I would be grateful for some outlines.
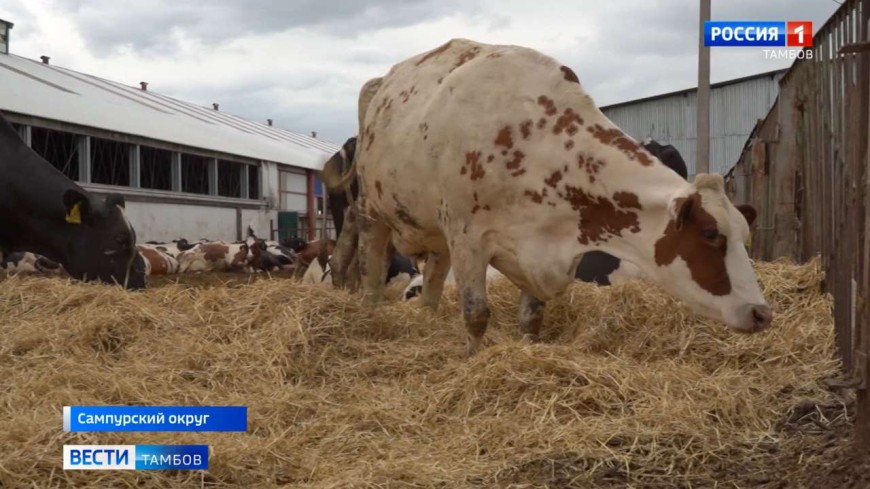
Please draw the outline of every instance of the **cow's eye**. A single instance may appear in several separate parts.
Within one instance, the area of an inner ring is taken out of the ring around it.
[[[703,236],[706,240],[711,241],[711,242],[716,240],[719,236],[719,235],[718,231],[714,230],[706,230],[704,231],[703,232]]]

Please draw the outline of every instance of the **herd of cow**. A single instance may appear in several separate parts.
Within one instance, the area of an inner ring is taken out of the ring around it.
[[[534,342],[543,321],[543,306],[576,279],[608,285],[621,277],[646,277],[699,312],[743,333],[764,330],[774,317],[763,296],[746,249],[756,212],[750,205],[734,205],[726,195],[721,174],[699,174],[689,183],[686,165],[674,148],[648,140],[639,144],[600,112],[572,69],[539,52],[519,46],[486,44],[456,38],[441,46],[394,65],[386,75],[367,81],[359,91],[359,133],[325,164],[322,174],[338,233],[337,241],[275,243],[249,234],[243,243],[179,241],[138,244],[121,195],[111,194],[101,200],[82,189],[27,147],[5,119],[0,120],[0,260],[5,266],[27,262],[32,269],[55,273],[62,269],[75,279],[118,283],[129,289],[144,288],[146,275],[224,270],[265,271],[291,268],[311,281],[344,283],[349,263],[355,265],[365,303],[378,304],[391,277],[406,273],[412,278],[405,295],[421,295],[423,305],[437,309],[445,282],[453,281],[459,291],[471,355],[478,349],[490,317],[485,285],[490,276],[503,275],[520,289],[519,324],[523,337]],[[420,274],[412,257],[426,259]]]

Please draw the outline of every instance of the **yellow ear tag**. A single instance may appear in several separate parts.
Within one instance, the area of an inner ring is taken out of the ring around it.
[[[66,222],[74,224],[81,224],[80,203],[76,203],[68,213],[65,218]]]
[[[747,249],[751,248],[752,242],[752,238],[751,234],[750,234],[746,241],[745,245]]]

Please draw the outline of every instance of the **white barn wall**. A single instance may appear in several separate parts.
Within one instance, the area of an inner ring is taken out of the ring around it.
[[[232,208],[224,208],[207,206],[165,203],[128,202],[126,206],[128,215],[136,231],[137,237],[137,242],[156,241],[169,241],[174,239],[185,238],[189,240],[196,240],[203,238],[236,241],[236,210]]]

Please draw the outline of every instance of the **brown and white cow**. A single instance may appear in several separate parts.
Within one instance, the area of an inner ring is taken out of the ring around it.
[[[143,245],[137,245],[137,250],[144,259],[145,263],[145,275],[165,275],[174,274],[179,271],[179,261],[162,245],[145,244]]]
[[[669,169],[606,118],[580,84],[574,71],[544,54],[519,46],[483,44],[456,38],[439,47],[395,65],[386,76],[367,81],[360,94],[360,132],[354,164],[361,186],[360,260],[364,295],[369,304],[382,301],[386,255],[391,239],[401,254],[431,253],[424,274],[423,303],[437,309],[447,272],[452,265],[461,298],[470,355],[478,349],[490,315],[486,297],[486,269],[490,263],[521,289],[519,320],[525,339],[538,338],[545,302],[568,288],[583,252],[601,250],[638,265],[653,281],[700,312],[744,333],[761,330],[770,324],[773,315],[762,294],[744,245],[750,233],[746,218],[726,197],[721,175],[699,174],[691,184]],[[350,173],[328,186],[351,182]]]
[[[330,256],[335,252],[336,241],[331,239],[322,240],[306,241],[300,238],[290,238],[281,243],[283,246],[293,251],[296,259],[295,264],[296,266],[294,274],[297,277],[303,277],[309,266],[319,256],[325,257]]]
[[[200,243],[188,250],[180,253],[178,260],[180,273],[220,271],[238,271],[253,272],[251,264],[254,256],[246,243],[228,243],[217,241],[216,242]]]

